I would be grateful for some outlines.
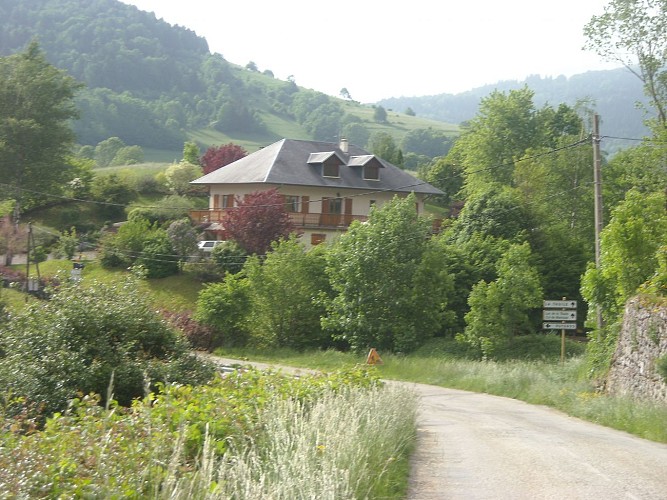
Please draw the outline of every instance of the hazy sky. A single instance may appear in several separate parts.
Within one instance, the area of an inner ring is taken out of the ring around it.
[[[571,75],[597,69],[610,69],[619,65],[604,62],[595,53],[581,50],[584,44],[583,28],[593,15],[601,15],[608,0],[422,0],[401,1],[341,0],[334,2],[311,0],[122,0],[169,22],[191,29],[207,40],[211,51],[221,53],[227,61],[243,66],[253,60],[260,71],[271,70],[277,78],[284,79],[292,75],[298,85],[336,96],[345,87],[355,100],[368,103],[391,97],[427,95],[462,92],[482,85],[510,79],[522,80],[531,75],[552,76]]]

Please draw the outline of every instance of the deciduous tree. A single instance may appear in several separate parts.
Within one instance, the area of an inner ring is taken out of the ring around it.
[[[48,63],[37,43],[33,41],[24,52],[0,59],[0,180],[9,190],[10,196],[16,199],[15,211],[17,215],[33,201],[39,200],[39,191],[58,194],[73,175],[68,160],[75,139],[69,122],[79,115],[72,99],[82,86],[63,71],[57,69]]]
[[[492,282],[481,281],[473,287],[469,297],[470,311],[465,315],[466,329],[459,339],[479,348],[485,358],[490,358],[498,346],[511,342],[514,336],[532,332],[529,316],[530,310],[539,307],[542,302],[542,291],[538,272],[531,264],[531,250],[527,242],[520,245],[512,245],[506,254],[498,263],[498,278]]]
[[[328,313],[322,324],[337,338],[358,351],[373,347],[386,350],[407,352],[416,348],[439,329],[451,281],[444,265],[433,263],[443,254],[438,252],[431,253],[429,237],[430,222],[416,213],[414,194],[402,199],[396,199],[379,210],[373,210],[366,224],[353,223],[348,232],[342,235],[328,253],[327,272],[335,295],[328,305]]]
[[[605,8],[605,12],[598,16],[593,16],[583,30],[587,40],[586,47],[594,51],[605,59],[621,63],[639,78],[643,82],[646,93],[657,113],[657,120],[659,128],[666,128],[667,122],[667,0],[612,0]]]
[[[166,183],[171,192],[178,195],[182,195],[188,192],[192,187],[190,182],[201,176],[202,170],[200,166],[186,162],[184,159],[180,163],[169,166],[165,172]]]
[[[242,248],[250,254],[264,255],[270,248],[272,243],[282,238],[287,238],[294,231],[294,227],[286,210],[281,196],[275,188],[264,191],[257,191],[246,195],[242,198],[237,197],[235,209],[226,211],[223,223],[226,231],[232,239],[236,241]]]
[[[204,174],[208,174],[237,160],[247,156],[248,152],[242,147],[231,142],[227,144],[218,146],[213,146],[207,149],[200,159],[199,162],[203,168]]]
[[[290,239],[275,243],[272,250],[263,262],[256,258],[249,260],[244,269],[249,282],[250,304],[249,324],[251,339],[255,344],[267,346],[286,347],[297,349],[330,347],[329,337],[321,328],[320,319],[325,313],[323,297],[329,295],[329,285],[325,271],[326,261],[324,244],[308,251],[293,235]]]

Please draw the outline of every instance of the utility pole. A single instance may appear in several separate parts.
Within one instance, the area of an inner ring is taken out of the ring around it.
[[[595,112],[593,123],[592,146],[593,144],[594,192],[594,213],[595,235],[595,261],[596,269],[600,269],[601,248],[600,247],[600,235],[603,227],[602,208],[602,194],[600,140],[601,142],[599,127],[599,115]],[[603,325],[601,308],[598,304],[596,308],[596,322],[598,339],[600,338]]]

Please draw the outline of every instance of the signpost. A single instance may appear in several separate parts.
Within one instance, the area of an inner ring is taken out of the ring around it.
[[[561,329],[561,363],[564,363],[565,353],[565,330],[576,330],[577,326],[576,322],[577,314],[577,301],[571,300],[567,300],[564,298],[561,300],[544,300],[543,303],[543,329]]]
[[[576,320],[577,315],[576,310],[543,310],[543,319],[546,321],[572,321]]]

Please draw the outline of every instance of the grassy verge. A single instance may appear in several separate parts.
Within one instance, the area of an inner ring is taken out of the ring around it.
[[[252,370],[218,378],[206,387],[167,386],[162,392],[137,402],[131,409],[99,407],[95,398],[75,400],[67,413],[55,415],[37,432],[19,418],[0,422],[0,487],[4,497],[19,498],[165,498],[311,499],[404,498],[409,455],[415,440],[416,399],[412,393],[404,389],[383,386],[369,370],[342,371],[326,376],[316,375],[297,378]]]
[[[542,359],[493,361],[482,362],[466,358],[459,348],[447,341],[429,344],[428,355],[421,352],[414,355],[398,356],[380,353],[384,364],[378,366],[378,373],[385,379],[400,380],[492,394],[522,400],[532,404],[544,405],[555,408],[573,416],[613,428],[625,431],[650,440],[667,443],[667,405],[611,396],[599,391],[585,373],[586,366],[582,355],[571,357],[562,365],[554,353],[542,353]],[[365,356],[331,351],[322,351],[301,353],[280,349],[269,352],[258,352],[238,350],[217,350],[218,355],[324,370],[332,370],[365,362]],[[569,348],[574,350],[576,343],[570,343]]]

